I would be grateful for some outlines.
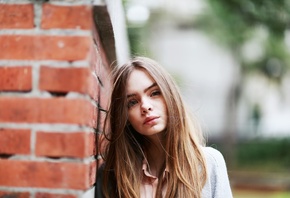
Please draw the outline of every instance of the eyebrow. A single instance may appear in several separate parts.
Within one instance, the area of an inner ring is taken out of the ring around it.
[[[154,83],[145,89],[144,88],[144,92],[146,92],[152,88],[158,85],[157,84],[156,82]],[[127,95],[127,98],[129,98],[137,95],[134,93],[132,94]]]

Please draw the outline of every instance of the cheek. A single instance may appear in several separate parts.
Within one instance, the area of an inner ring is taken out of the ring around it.
[[[164,100],[163,100],[161,104],[161,108],[162,106],[161,110],[165,115],[166,117],[168,113],[168,110]]]
[[[128,121],[132,124],[130,125],[134,125],[136,122],[137,117],[136,110],[132,109],[133,110],[129,110],[128,113]]]
[[[136,118],[132,117],[133,118],[128,118],[128,121],[130,124],[134,129],[134,130],[139,131],[138,128],[139,130],[140,124],[140,123]]]

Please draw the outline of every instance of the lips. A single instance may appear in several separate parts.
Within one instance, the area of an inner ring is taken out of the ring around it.
[[[151,117],[147,117],[144,122],[143,124],[146,125],[144,124],[149,124],[153,122],[154,121],[160,117],[158,116],[149,116]]]

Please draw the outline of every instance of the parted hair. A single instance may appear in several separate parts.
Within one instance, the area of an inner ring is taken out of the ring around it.
[[[117,197],[122,198],[136,198],[140,197],[140,187],[142,180],[142,162],[145,157],[144,144],[147,138],[136,132],[128,122],[128,111],[126,91],[127,80],[132,71],[139,69],[146,71],[158,85],[167,107],[167,111],[168,117],[166,130],[164,134],[164,151],[166,154],[165,163],[169,170],[169,176],[165,198],[200,198],[202,189],[205,184],[207,175],[205,161],[200,147],[204,146],[204,142],[199,125],[191,117],[183,101],[178,87],[173,79],[168,72],[163,69],[159,64],[150,58],[142,57],[136,57],[121,66],[114,69],[113,74],[113,86],[110,103],[105,122],[104,135],[107,141],[103,158],[105,163],[104,168],[102,186],[104,196],[107,198]],[[158,183],[156,197],[161,198],[162,181]]]

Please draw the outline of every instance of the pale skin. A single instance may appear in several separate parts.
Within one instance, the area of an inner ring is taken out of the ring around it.
[[[146,152],[147,160],[149,164],[151,174],[157,177],[162,170],[164,164],[165,158],[165,153],[163,147],[163,133],[166,129],[167,123],[167,108],[164,99],[160,90],[158,86],[154,80],[145,70],[139,69],[135,69],[129,76],[127,81],[126,88],[127,95],[128,113],[128,120],[134,129],[139,133],[147,137],[148,141],[146,147],[147,148]]]

